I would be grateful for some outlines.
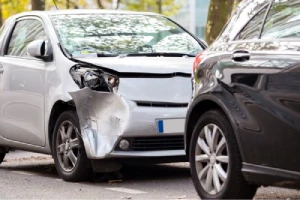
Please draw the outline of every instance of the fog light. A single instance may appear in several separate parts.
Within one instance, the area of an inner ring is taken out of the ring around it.
[[[129,145],[130,145],[129,141],[128,141],[124,139],[123,139],[119,142],[119,146],[121,150],[128,150],[129,149]]]

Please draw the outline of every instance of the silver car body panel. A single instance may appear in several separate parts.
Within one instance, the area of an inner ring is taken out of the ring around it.
[[[82,139],[83,139],[87,155],[90,158],[96,159],[99,158],[103,158],[110,152],[111,152],[118,138],[124,131],[128,125],[129,117],[129,107],[126,103],[124,99],[118,95],[114,93],[100,92],[94,91],[88,88],[85,88],[79,91],[71,93],[75,103],[77,112],[80,122]]]
[[[187,107],[174,108],[160,107],[142,107],[137,105],[137,101],[141,101],[177,103],[188,103],[191,96],[190,77],[176,76],[176,72],[190,74],[193,58],[140,57],[88,58],[80,58],[84,61],[105,68],[112,69],[119,72],[133,72],[163,74],[174,73],[174,76],[167,78],[121,78],[118,94],[93,91],[88,88],[80,89],[70,75],[69,71],[77,63],[69,59],[62,53],[56,33],[48,16],[57,11],[43,12],[36,11],[17,15],[9,19],[10,23],[7,29],[11,29],[14,25],[14,21],[32,17],[39,18],[43,23],[53,50],[54,61],[46,63],[38,59],[6,56],[0,56],[0,63],[4,73],[0,77],[0,146],[5,146],[13,148],[37,152],[51,154],[50,140],[48,136],[49,128],[49,119],[53,108],[57,102],[68,102],[74,100],[80,120],[80,124],[85,147],[89,158],[96,159],[114,157],[184,156],[184,150],[137,152],[122,152],[114,151],[115,144],[121,136],[157,136],[156,123],[157,119],[185,118]],[[101,13],[117,13],[114,11],[99,11],[93,10],[90,12]],[[0,41],[7,40],[8,34],[1,36]],[[61,11],[61,14],[68,13],[72,11]],[[172,135],[183,135],[183,133],[173,133]],[[117,12],[126,14],[131,12]],[[85,13],[88,11],[76,11]],[[150,14],[148,13],[135,13],[139,14]]]

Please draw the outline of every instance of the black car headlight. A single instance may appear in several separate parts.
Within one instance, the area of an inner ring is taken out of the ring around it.
[[[115,92],[115,94],[118,90],[119,84],[119,78],[116,76],[102,71],[97,69],[80,67],[73,67],[70,71],[70,73],[73,79],[77,84],[80,88],[89,87],[89,88],[97,91],[110,92]]]

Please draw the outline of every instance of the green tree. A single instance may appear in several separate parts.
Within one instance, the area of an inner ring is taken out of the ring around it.
[[[4,20],[10,16],[14,14],[16,14],[25,11],[29,10],[28,4],[29,6],[29,0],[1,0],[2,15],[2,19]]]
[[[132,0],[123,0],[122,3],[124,3],[124,4],[128,10],[137,11],[145,11],[156,12],[169,16],[173,15],[182,7],[183,1],[181,0],[138,0],[140,1]]]
[[[107,9],[105,8],[114,9],[118,9],[121,4],[126,10],[137,11],[142,11],[157,12],[169,16],[175,14],[182,6],[183,0],[131,0],[116,0],[118,1],[110,0],[94,0],[98,7],[102,9]],[[113,5],[114,3],[112,2],[116,2],[115,8]]]
[[[102,9],[107,9],[105,8],[114,9],[118,9],[120,5],[121,1],[122,0],[118,0],[114,1],[116,2],[115,8],[113,5],[114,0],[94,0],[98,7]]]
[[[60,9],[67,9],[82,8],[86,8],[87,6],[86,0],[46,0],[46,10],[48,10],[52,8],[55,8],[55,4]]]

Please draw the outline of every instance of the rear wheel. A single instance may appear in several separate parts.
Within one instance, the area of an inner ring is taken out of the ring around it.
[[[238,146],[231,126],[228,120],[224,114],[217,110],[210,110],[201,116],[193,132],[191,140],[190,153],[189,157],[193,182],[199,196],[203,199],[240,199],[247,198],[245,199],[253,198],[256,192],[257,188],[256,186],[249,185],[244,178],[241,171],[242,163]]]
[[[55,126],[52,144],[52,150],[56,168],[59,175],[66,181],[83,181],[87,180],[91,177],[92,173],[92,169],[89,161],[86,155],[82,140],[80,134],[80,130],[79,121],[77,115],[75,111],[64,111],[60,116],[57,121]]]

